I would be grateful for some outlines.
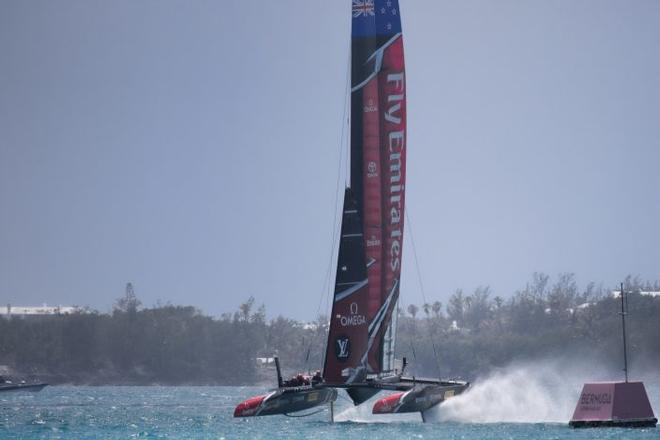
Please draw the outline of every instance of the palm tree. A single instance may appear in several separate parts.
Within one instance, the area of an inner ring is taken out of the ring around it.
[[[432,305],[432,310],[436,318],[439,318],[441,310],[442,310],[442,303],[439,301],[435,301]]]

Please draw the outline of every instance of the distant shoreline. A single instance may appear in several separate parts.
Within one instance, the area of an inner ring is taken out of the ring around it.
[[[235,383],[203,381],[169,382],[157,381],[146,381],[132,380],[128,381],[95,379],[86,380],[68,379],[61,376],[45,374],[37,375],[32,374],[28,375],[18,373],[7,376],[14,381],[19,380],[24,380],[28,383],[41,382],[47,383],[51,386],[79,386],[102,387],[108,386],[127,387],[157,387],[161,386],[174,387],[214,387],[237,386],[246,386],[267,388],[277,387],[275,376],[272,381],[263,380],[252,382]]]

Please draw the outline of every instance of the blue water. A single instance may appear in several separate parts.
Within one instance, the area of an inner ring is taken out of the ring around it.
[[[368,416],[368,411],[356,412],[341,400],[337,418],[345,421],[329,424],[327,412],[304,418],[291,418],[276,416],[247,419],[234,419],[232,415],[235,405],[243,399],[262,392],[264,388],[228,387],[87,387],[51,386],[38,393],[0,393],[0,439],[39,439],[43,438],[82,439],[102,438],[107,439],[150,438],[251,439],[325,439],[336,438],[341,440],[380,438],[461,439],[660,439],[660,429],[619,429],[573,430],[564,424],[504,423],[473,424],[452,422],[423,424],[414,416],[391,418],[389,423],[375,421]],[[352,417],[359,421],[347,421]]]

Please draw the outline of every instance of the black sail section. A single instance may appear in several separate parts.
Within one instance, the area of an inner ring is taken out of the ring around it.
[[[324,378],[327,383],[338,384],[355,382],[364,378],[366,374],[364,354],[368,344],[367,319],[365,315],[367,279],[367,269],[361,220],[351,188],[346,188],[344,199],[340,242],[332,311],[324,368]]]
[[[341,294],[346,291],[346,286],[353,286],[357,283],[364,281],[367,277],[362,225],[362,221],[358,211],[353,191],[349,188],[345,189],[340,244],[338,256],[338,262],[335,287],[335,295]]]

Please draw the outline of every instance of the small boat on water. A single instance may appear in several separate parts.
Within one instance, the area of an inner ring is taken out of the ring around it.
[[[22,381],[15,383],[13,381],[5,379],[4,377],[0,376],[0,392],[19,391],[38,392],[48,385],[47,383],[30,383]]]

